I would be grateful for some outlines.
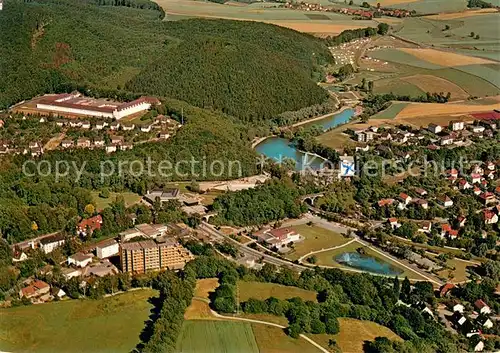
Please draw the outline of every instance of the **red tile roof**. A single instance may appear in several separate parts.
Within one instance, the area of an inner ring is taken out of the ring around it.
[[[278,229],[271,229],[269,233],[273,235],[275,237],[281,240],[285,239],[286,238],[288,234],[297,234],[293,229],[289,228],[282,228]]]
[[[82,220],[78,225],[80,231],[84,231],[88,228],[92,231],[96,230],[101,228],[102,220],[102,216],[100,215],[96,215],[96,216],[86,219]]]

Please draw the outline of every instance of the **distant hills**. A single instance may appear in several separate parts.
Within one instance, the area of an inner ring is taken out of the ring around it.
[[[160,21],[165,14],[156,4],[142,0],[113,1],[107,0],[82,1],[70,0],[39,0],[27,2],[11,0],[0,15],[0,109],[35,95],[59,90],[68,83],[75,83],[99,90],[121,90],[177,98],[197,106],[224,112],[246,121],[256,121],[273,117],[280,113],[323,102],[327,97],[326,92],[315,84],[315,79],[319,79],[320,65],[333,61],[323,40],[290,30],[262,23],[234,21],[193,19],[175,22]]]

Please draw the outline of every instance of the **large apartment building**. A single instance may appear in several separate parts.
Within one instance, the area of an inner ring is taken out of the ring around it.
[[[143,240],[135,242],[125,243],[120,245],[120,252],[121,264],[123,272],[142,273],[163,269],[182,269],[186,263],[195,258],[190,252],[181,245],[173,240],[168,240],[164,242],[158,243],[152,240]]]

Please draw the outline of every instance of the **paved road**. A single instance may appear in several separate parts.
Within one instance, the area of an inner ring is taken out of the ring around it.
[[[295,264],[289,261],[277,258],[273,256],[265,254],[257,250],[251,248],[242,244],[228,236],[222,233],[217,230],[211,225],[205,222],[200,223],[200,228],[213,236],[219,238],[223,238],[228,241],[232,243],[240,250],[243,254],[260,258],[264,258],[265,262],[279,266],[286,266],[301,271],[307,269],[307,267],[300,265]]]

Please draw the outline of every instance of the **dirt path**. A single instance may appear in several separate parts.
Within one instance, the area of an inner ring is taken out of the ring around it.
[[[217,318],[228,320],[232,320],[248,322],[253,323],[262,324],[277,327],[281,329],[286,329],[286,327],[278,324],[260,320],[250,319],[238,317],[234,317],[221,315],[216,312],[212,310],[211,311],[212,315]],[[330,353],[329,351],[310,338],[303,334],[300,334],[300,337],[304,339],[313,345],[320,350],[325,353]]]

